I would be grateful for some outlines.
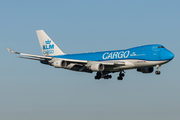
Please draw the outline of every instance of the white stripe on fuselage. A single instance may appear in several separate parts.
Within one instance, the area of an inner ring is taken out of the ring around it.
[[[170,61],[169,60],[161,61],[151,61],[141,60],[137,60],[131,59],[133,60],[129,59],[131,60],[113,60],[107,61],[105,62],[109,63],[107,62],[112,63],[125,62],[125,65],[124,66],[118,65],[120,66],[116,65],[104,68],[107,70],[113,71],[124,70],[129,69],[133,69],[141,67],[152,67],[157,65],[161,65],[166,63]],[[104,62],[106,61],[102,61],[102,63]],[[112,70],[110,70],[111,68]],[[113,69],[112,68],[113,66]]]

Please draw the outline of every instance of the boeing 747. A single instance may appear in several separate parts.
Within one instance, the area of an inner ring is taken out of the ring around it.
[[[87,72],[89,73],[96,72],[95,80],[96,79],[98,80],[102,78],[107,79],[112,78],[111,74],[109,73],[119,72],[119,76],[117,78],[118,80],[122,80],[125,75],[125,70],[132,69],[137,69],[138,72],[147,73],[151,73],[155,70],[154,69],[155,66],[157,70],[155,72],[156,75],[160,75],[160,72],[159,67],[164,64],[169,62],[170,61],[174,58],[174,54],[167,49],[162,45],[159,44],[145,45],[131,48],[122,50],[105,51],[97,52],[82,53],[74,54],[67,54],[62,51],[53,41],[43,30],[36,30],[37,34],[41,48],[43,56],[37,55],[27,54],[23,53],[15,52],[9,48],[7,48],[10,53],[13,53],[21,55],[20,58],[24,58],[33,60],[37,60],[44,64],[52,66],[56,68],[62,68],[75,71],[82,72]]]

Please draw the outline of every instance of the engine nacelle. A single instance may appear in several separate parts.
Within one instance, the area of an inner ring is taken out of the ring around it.
[[[154,69],[153,67],[147,67],[143,68],[137,68],[138,73],[139,72],[146,73],[152,73]]]
[[[90,66],[90,69],[93,71],[103,71],[105,67],[104,66],[103,64],[94,64]]]
[[[67,66],[67,62],[63,60],[59,60],[52,63],[52,65],[56,68],[65,68]]]

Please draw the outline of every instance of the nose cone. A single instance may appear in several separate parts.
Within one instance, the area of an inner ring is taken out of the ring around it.
[[[169,51],[169,52],[168,56],[171,61],[174,57],[174,54],[173,53]]]
[[[172,60],[174,58],[174,54],[168,50],[166,49],[167,50],[162,50],[161,57],[162,60]]]

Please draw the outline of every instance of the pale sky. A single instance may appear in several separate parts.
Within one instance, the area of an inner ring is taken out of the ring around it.
[[[0,73],[1,77],[0,82],[0,120],[179,120],[180,116],[180,82],[179,78],[180,58],[179,52],[180,48],[180,0],[174,0],[92,0],[88,1],[82,0],[32,0],[28,1],[20,0],[8,0],[0,2],[0,11],[1,18],[0,29],[1,41],[0,48],[1,52]],[[23,59],[19,58],[15,55],[9,53],[5,47],[9,47],[16,51],[26,53],[42,55],[35,30],[43,29],[65,53],[74,53],[96,51],[124,49],[147,44],[161,44],[174,53],[175,57],[172,61],[160,67],[161,75],[157,76],[154,72],[150,74],[146,74],[140,73],[135,70],[127,70],[123,81],[117,81],[118,73],[114,73],[111,80],[106,80],[102,79],[98,81],[94,79],[95,73],[90,74],[65,70],[44,65],[37,61]]]

